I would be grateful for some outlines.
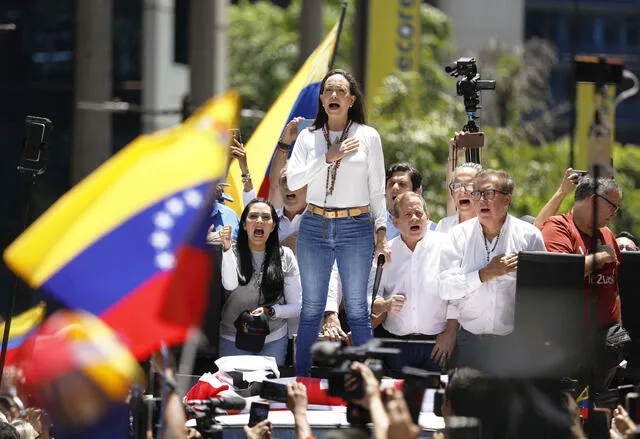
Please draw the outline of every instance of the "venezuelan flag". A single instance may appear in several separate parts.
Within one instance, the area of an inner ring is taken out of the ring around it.
[[[587,419],[588,417],[589,392],[589,387],[587,386],[580,394],[576,399],[576,402],[580,411],[581,415],[583,419]]]
[[[269,179],[268,174],[277,143],[282,131],[288,122],[295,117],[315,118],[317,110],[320,85],[322,79],[326,74],[336,43],[338,31],[337,23],[325,38],[309,57],[266,114],[245,146],[247,150],[248,165],[252,175],[254,185],[259,188],[258,196],[268,199],[269,185]],[[230,186],[224,191],[233,197],[234,202],[228,204],[240,215],[243,209],[242,196],[243,186],[238,166],[230,166],[227,182]]]
[[[187,331],[184,320],[174,321],[160,316],[171,285],[178,281],[176,267],[190,266],[189,288],[181,288],[182,298],[192,309],[190,316],[202,318],[210,274],[210,257],[205,240],[206,222],[213,198],[213,182],[224,175],[227,159],[228,128],[236,125],[239,98],[233,92],[207,103],[183,125],[153,134],[140,136],[67,193],[7,248],[3,256],[8,266],[34,288],[42,287],[69,307],[82,309],[100,317],[119,333],[137,358],[142,359],[157,349],[162,341],[169,345],[184,341]]]
[[[7,349],[6,365],[14,363],[19,349],[23,344],[38,328],[45,314],[46,308],[44,303],[40,303],[34,307],[12,318],[9,334],[9,339]],[[0,323],[0,334],[4,333],[5,322]]]

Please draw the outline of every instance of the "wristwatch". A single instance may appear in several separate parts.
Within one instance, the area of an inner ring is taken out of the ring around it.
[[[275,309],[272,307],[265,307],[265,311],[268,317],[271,318],[275,317]]]

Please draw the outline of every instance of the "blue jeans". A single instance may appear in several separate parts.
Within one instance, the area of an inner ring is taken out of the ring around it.
[[[226,356],[249,355],[269,356],[274,357],[278,366],[281,366],[285,364],[287,346],[288,344],[288,336],[286,335],[281,338],[268,343],[265,343],[263,348],[260,352],[256,353],[239,349],[235,346],[235,342],[226,339],[220,336],[219,349],[219,356],[222,357]]]
[[[330,219],[307,211],[303,215],[300,224],[296,252],[300,270],[302,289],[302,305],[296,345],[296,372],[298,376],[309,376],[312,364],[311,347],[317,340],[323,317],[327,299],[328,288],[333,262],[337,261],[343,289],[343,299],[354,345],[363,344],[372,337],[371,323],[367,300],[367,285],[372,263],[374,244],[373,224],[369,213],[353,217]]]

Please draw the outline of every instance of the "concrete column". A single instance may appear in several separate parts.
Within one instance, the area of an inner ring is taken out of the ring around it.
[[[188,72],[186,67],[180,66],[174,63],[174,37],[175,29],[174,22],[175,0],[144,0],[143,13],[143,65],[142,77],[143,81],[142,104],[145,112],[142,116],[143,132],[151,132],[167,128],[181,122],[181,114],[157,114],[159,112],[181,108],[183,96],[187,91]]]
[[[323,37],[323,4],[322,0],[306,0],[302,2],[301,13],[299,22],[300,42],[300,56],[298,62],[300,67],[320,43]]]
[[[104,111],[94,111],[78,109],[77,102],[103,102],[111,100],[112,94],[112,23],[113,7],[112,0],[76,0],[76,18],[75,73],[74,82],[75,94],[72,169],[72,182],[77,182],[93,171],[112,154],[111,113]]]
[[[190,87],[192,104],[197,107],[210,98],[227,90],[228,86],[227,45],[227,35],[228,21],[227,12],[229,0],[191,0],[189,15],[189,53],[190,77],[191,83]]]

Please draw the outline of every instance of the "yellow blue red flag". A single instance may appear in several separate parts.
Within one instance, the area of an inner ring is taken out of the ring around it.
[[[63,196],[5,250],[4,259],[8,266],[34,288],[42,288],[70,307],[85,310],[100,317],[118,332],[137,358],[144,358],[157,349],[162,341],[169,345],[183,342],[188,330],[186,326],[196,324],[204,309],[210,273],[210,255],[205,243],[208,214],[211,208],[208,193],[214,199],[213,183],[224,175],[227,161],[228,129],[236,125],[238,110],[238,94],[230,93],[208,102],[183,125],[153,134],[140,136]],[[189,283],[182,291],[184,300],[191,310],[177,310],[178,318],[159,318],[182,267],[188,267]]]
[[[320,83],[327,72],[336,43],[338,32],[338,24],[336,24],[321,43],[308,58],[266,114],[245,146],[247,150],[248,165],[253,177],[253,184],[259,188],[258,196],[268,199],[269,187],[269,180],[268,175],[272,158],[279,138],[286,124],[295,117],[315,118],[318,107]],[[240,215],[243,209],[242,196],[243,186],[239,168],[233,165],[229,171],[227,182],[231,185],[224,191],[234,198],[233,203],[226,203]]]
[[[25,340],[37,330],[45,314],[46,308],[45,303],[41,303],[12,318],[9,335],[7,350],[6,364],[13,364],[18,350]],[[4,332],[4,322],[0,324],[0,334]]]

